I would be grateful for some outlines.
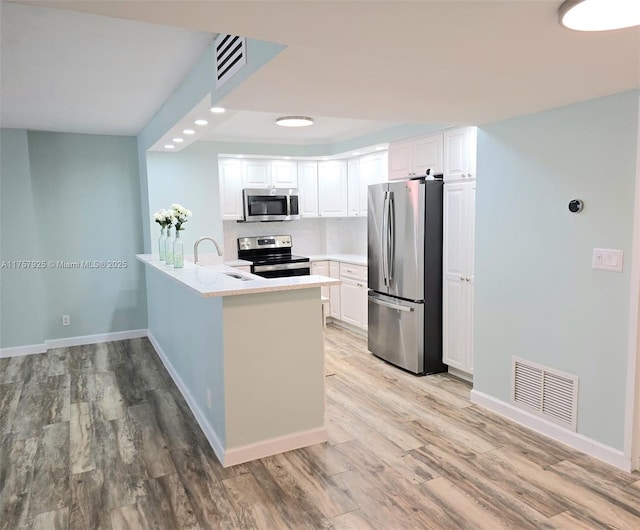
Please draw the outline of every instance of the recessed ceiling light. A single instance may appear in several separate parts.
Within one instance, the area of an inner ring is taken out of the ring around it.
[[[314,121],[312,118],[303,116],[285,116],[276,119],[276,124],[281,126],[292,127],[301,127],[313,125]]]
[[[566,0],[559,8],[559,20],[561,25],[569,29],[581,31],[601,31],[619,29],[640,25],[640,2],[636,0]]]
[[[173,138],[172,141],[175,143],[180,143],[184,142],[184,139],[179,137],[175,137],[177,138]]]
[[[213,113],[223,113],[227,110],[225,108],[221,107],[213,107],[209,110]]]
[[[165,147],[163,148],[170,149],[174,149],[175,147],[175,145],[171,144],[167,144],[163,146]]]
[[[198,119],[199,120],[195,120],[194,124],[195,122],[196,125],[203,126],[208,124],[208,121],[203,119]]]
[[[196,132],[192,129],[185,129],[184,131],[183,129],[183,134],[190,135],[196,134],[194,133]]]

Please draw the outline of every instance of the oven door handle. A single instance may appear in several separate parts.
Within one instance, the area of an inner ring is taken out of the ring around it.
[[[279,264],[269,265],[253,265],[253,273],[262,272],[281,271],[310,268],[310,262],[302,262],[300,263]]]

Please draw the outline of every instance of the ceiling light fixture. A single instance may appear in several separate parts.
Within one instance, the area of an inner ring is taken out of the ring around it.
[[[565,0],[558,9],[560,24],[569,29],[580,31],[602,31],[626,28],[640,25],[640,2],[636,0]]]
[[[284,116],[276,119],[276,124],[281,126],[290,127],[301,127],[313,125],[314,121],[312,118],[303,116]]]
[[[195,131],[192,129],[185,129],[184,131],[183,129],[183,134],[187,135],[191,135],[195,134]]]
[[[184,139],[179,137],[175,137],[177,138],[173,138],[172,141],[175,143],[180,143],[184,142]]]
[[[203,119],[198,119],[199,120],[195,120],[194,124],[195,122],[196,125],[203,126],[208,124],[208,121]]]
[[[223,113],[225,112],[225,108],[221,107],[213,107],[209,110],[213,113]]]
[[[175,147],[176,146],[171,144],[167,144],[163,146],[167,149],[174,149]]]

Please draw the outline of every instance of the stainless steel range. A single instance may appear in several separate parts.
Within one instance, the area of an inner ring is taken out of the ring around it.
[[[290,235],[246,237],[237,239],[238,249],[238,258],[252,262],[251,273],[267,278],[275,278],[306,275],[310,275],[310,261],[308,257],[292,255],[292,239]]]

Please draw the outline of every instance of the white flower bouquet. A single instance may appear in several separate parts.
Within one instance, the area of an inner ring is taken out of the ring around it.
[[[154,214],[154,218],[155,222],[159,224],[163,228],[171,227],[174,223],[175,217],[174,219],[173,210],[162,209],[155,213]]]
[[[192,212],[179,204],[172,204],[173,223],[175,226],[176,231],[185,230],[182,227],[183,224],[187,222],[190,217],[192,216]]]

